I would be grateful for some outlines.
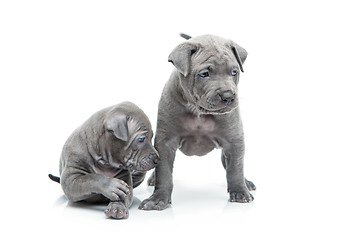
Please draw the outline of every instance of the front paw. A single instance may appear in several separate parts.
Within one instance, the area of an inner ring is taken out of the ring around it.
[[[152,196],[150,198],[143,200],[139,207],[140,210],[162,210],[166,208],[169,204],[171,204],[170,196],[168,194],[164,193],[154,192]]]
[[[122,202],[110,202],[105,211],[105,215],[109,218],[120,219],[127,219],[129,215],[128,210]]]
[[[230,194],[230,202],[234,202],[247,203],[251,202],[255,199],[254,198],[250,192],[246,189],[244,189],[240,191],[231,191]]]
[[[120,201],[120,200],[124,201],[128,201],[129,198],[131,198],[131,191],[128,185],[125,181],[119,179],[113,178],[109,178],[105,183],[103,187],[102,188],[102,194],[106,197],[111,201]]]

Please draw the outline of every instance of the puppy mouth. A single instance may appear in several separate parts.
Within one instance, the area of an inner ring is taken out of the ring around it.
[[[223,114],[228,113],[234,109],[233,107],[224,106],[224,107],[217,109],[208,109],[199,105],[198,108],[201,113],[208,114]]]
[[[131,163],[130,163],[126,165],[126,169],[133,172],[134,171],[140,172],[144,172],[148,171],[142,168],[144,167],[140,166],[139,165],[141,164],[137,164],[135,167],[135,164]]]
[[[142,158],[139,162],[136,167],[132,168],[135,170],[141,172],[145,172],[150,170],[154,168],[155,166],[149,158],[145,157],[143,158]]]
[[[140,168],[145,171],[147,171],[152,169],[156,166],[155,165],[150,163],[149,161],[145,160],[143,161],[141,161],[140,164]]]

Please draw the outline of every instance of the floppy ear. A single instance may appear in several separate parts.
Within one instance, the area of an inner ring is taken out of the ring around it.
[[[111,116],[111,117],[105,120],[104,126],[106,130],[110,132],[117,138],[123,141],[127,141],[129,136],[128,135],[128,128],[127,123],[128,117],[124,115],[122,116],[118,116],[114,115],[116,116]]]
[[[178,70],[181,73],[186,77],[190,72],[191,60],[191,56],[197,51],[198,47],[192,43],[186,42],[177,46],[171,53],[168,58],[168,61],[172,63]]]
[[[242,72],[244,72],[243,67],[243,63],[244,63],[246,59],[248,54],[246,50],[237,44],[233,42],[232,42],[230,46],[234,54]]]

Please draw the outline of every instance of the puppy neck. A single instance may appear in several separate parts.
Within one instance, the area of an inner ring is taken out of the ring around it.
[[[196,115],[202,115],[202,113],[198,110],[196,102],[197,102],[196,96],[190,92],[191,91],[186,89],[193,89],[191,88],[187,88],[183,86],[183,84],[190,79],[186,79],[181,73],[176,70],[175,70],[171,76],[174,81],[174,86],[175,86],[172,90],[172,94],[171,94],[179,104],[183,105],[189,113]]]

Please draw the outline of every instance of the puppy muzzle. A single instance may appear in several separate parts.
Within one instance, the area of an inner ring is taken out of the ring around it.
[[[151,153],[146,157],[142,158],[139,163],[139,169],[137,170],[146,171],[151,170],[153,168],[158,164],[159,160],[159,158],[157,154],[155,153]]]

